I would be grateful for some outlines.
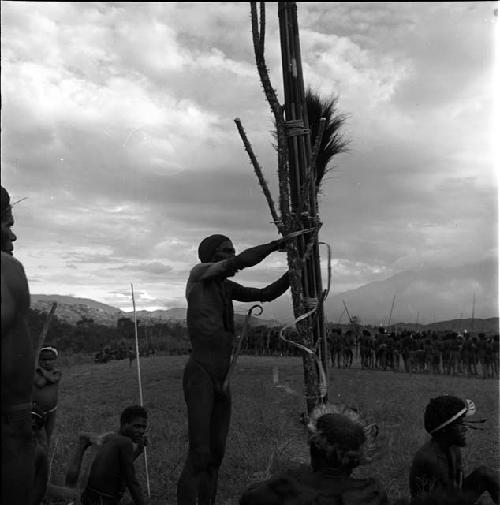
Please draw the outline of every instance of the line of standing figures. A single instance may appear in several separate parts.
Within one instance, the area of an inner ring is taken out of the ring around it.
[[[400,333],[387,332],[385,328],[380,327],[375,334],[365,329],[357,336],[353,330],[347,330],[343,335],[341,329],[333,328],[328,331],[328,336],[331,364],[340,368],[350,368],[358,358],[363,369],[390,370],[396,372],[459,375],[470,377],[497,378],[499,369],[499,335],[487,335],[483,333],[472,335],[465,331],[463,335],[455,332],[418,332],[404,331]]]

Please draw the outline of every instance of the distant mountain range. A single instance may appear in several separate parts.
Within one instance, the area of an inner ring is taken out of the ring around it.
[[[331,296],[327,300],[325,307],[328,320],[336,323],[344,311],[344,300],[351,316],[357,315],[364,324],[387,324],[391,316],[391,323],[419,323],[426,324],[457,319],[471,318],[474,309],[474,319],[486,319],[499,316],[498,293],[498,263],[494,260],[490,260],[458,267],[434,268],[401,272],[385,280],[370,283],[353,290]],[[342,321],[347,321],[347,314],[343,313]],[[394,306],[391,314],[391,308],[394,300]]]
[[[385,280],[370,283],[353,290],[329,296],[325,303],[325,312],[327,321],[333,323],[347,323],[348,318],[343,305],[345,301],[351,316],[357,316],[364,325],[388,324],[390,315],[392,324],[414,324],[429,325],[436,323],[445,325],[462,324],[462,320],[471,319],[474,306],[475,327],[479,332],[479,320],[490,320],[487,326],[498,325],[499,308],[498,303],[498,263],[493,260],[458,267],[436,268],[401,272]],[[92,318],[96,323],[115,325],[119,317],[132,317],[132,313],[89,299],[57,295],[42,295],[32,294],[32,308],[49,312],[53,301],[59,302],[56,315],[60,318],[74,324],[83,317]],[[251,324],[278,325],[282,321],[289,321],[291,317],[291,305],[290,298],[285,296],[269,304],[273,319],[251,318]],[[165,321],[185,323],[186,307],[177,307],[164,310],[148,311],[142,310],[137,312],[137,318],[142,321],[160,322]],[[245,309],[236,306],[236,319],[239,323],[245,318]],[[335,289],[335,272],[333,274],[331,291]],[[394,300],[394,306],[391,314],[391,307]]]
[[[49,312],[51,307],[54,302],[58,304],[55,314],[58,318],[74,325],[83,318],[92,319],[97,323],[110,326],[115,326],[119,318],[133,318],[133,312],[125,312],[115,307],[90,299],[59,295],[31,294],[31,307],[42,312]],[[177,322],[181,324],[185,324],[187,308],[177,307],[169,309],[151,311],[141,310],[136,312],[137,321],[154,323],[169,322]],[[263,319],[252,316],[250,319],[250,326],[259,325],[273,326],[279,325],[279,321],[268,319]],[[236,308],[235,315],[235,319],[236,323],[241,323],[245,319],[246,313],[238,313]]]

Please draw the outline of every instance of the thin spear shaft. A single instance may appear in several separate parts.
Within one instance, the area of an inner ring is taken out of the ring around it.
[[[396,295],[394,295],[394,296],[391,307],[389,317],[387,326],[389,327],[390,325],[393,311],[396,297]]]
[[[352,319],[349,312],[345,301],[343,299],[343,303],[345,308],[345,312],[347,313],[349,320],[350,324],[352,321]]]
[[[136,357],[138,377],[139,389],[140,401],[140,405],[143,406],[144,404],[143,399],[143,395],[141,378],[140,357],[138,335],[135,299],[134,294],[133,285],[131,282],[131,288],[133,308],[134,318],[135,339],[136,349]],[[148,497],[151,498],[151,494],[149,476],[148,468],[147,449],[144,445],[144,455],[147,489]]]
[[[53,302],[52,306],[48,315],[45,321],[40,335],[38,341],[38,346],[36,360],[38,366],[40,352],[44,344],[46,337],[48,333],[49,326],[54,314],[57,307],[57,302]]]
[[[474,328],[475,308],[475,302],[476,300],[475,293],[473,293],[473,297],[472,312],[471,330],[472,332]]]

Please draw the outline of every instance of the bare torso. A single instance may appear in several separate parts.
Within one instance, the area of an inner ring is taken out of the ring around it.
[[[59,382],[61,374],[59,370],[53,370],[49,372],[37,369],[35,373],[35,379],[33,389],[33,402],[36,402],[43,411],[47,412],[55,408],[58,403],[58,396]],[[49,376],[49,380],[46,380],[45,376]]]
[[[1,257],[1,318],[2,342],[1,365],[2,387],[2,410],[12,406],[25,403],[31,403],[32,397],[32,385],[35,361],[34,343],[30,336],[26,318],[29,307],[30,300],[27,280],[22,265],[11,256],[2,252]]]
[[[2,458],[2,503],[13,505],[26,505],[33,502],[34,488],[39,488],[35,481],[35,454],[32,433],[31,412],[32,388],[35,360],[35,343],[31,339],[26,320],[30,302],[28,285],[22,265],[10,255],[1,252],[1,340],[2,344],[1,363],[2,391],[2,444],[1,448]],[[42,494],[44,482],[40,487]]]

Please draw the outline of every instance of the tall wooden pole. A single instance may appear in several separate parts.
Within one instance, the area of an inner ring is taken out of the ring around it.
[[[133,286],[131,282],[131,290],[133,307],[134,323],[135,336],[136,358],[139,389],[140,406],[144,406],[143,393],[141,378],[140,355],[137,324],[136,309],[134,293]],[[147,448],[145,445],[143,449],[145,465],[146,481],[148,497],[151,498],[151,493],[149,475],[148,467]]]
[[[312,166],[312,144],[309,130],[301,61],[299,34],[297,16],[297,6],[295,2],[279,2],[278,10],[282,59],[282,66],[285,101],[285,127],[288,157],[288,167],[290,194],[290,212],[292,221],[297,228],[305,229],[319,226],[314,166]],[[313,232],[297,238],[298,257],[304,257],[309,240],[314,239],[312,252],[306,260],[302,272],[302,292],[303,300],[320,300],[322,293],[322,284],[317,233],[314,238]],[[299,334],[307,347],[312,348],[319,344],[324,371],[328,370],[327,363],[326,334],[323,308],[321,304],[312,320],[306,320],[297,327]],[[306,354],[303,357],[307,408],[309,414],[319,404],[320,398],[318,394],[319,382],[317,366],[310,355]],[[303,314],[308,308],[294,303],[295,318]]]

